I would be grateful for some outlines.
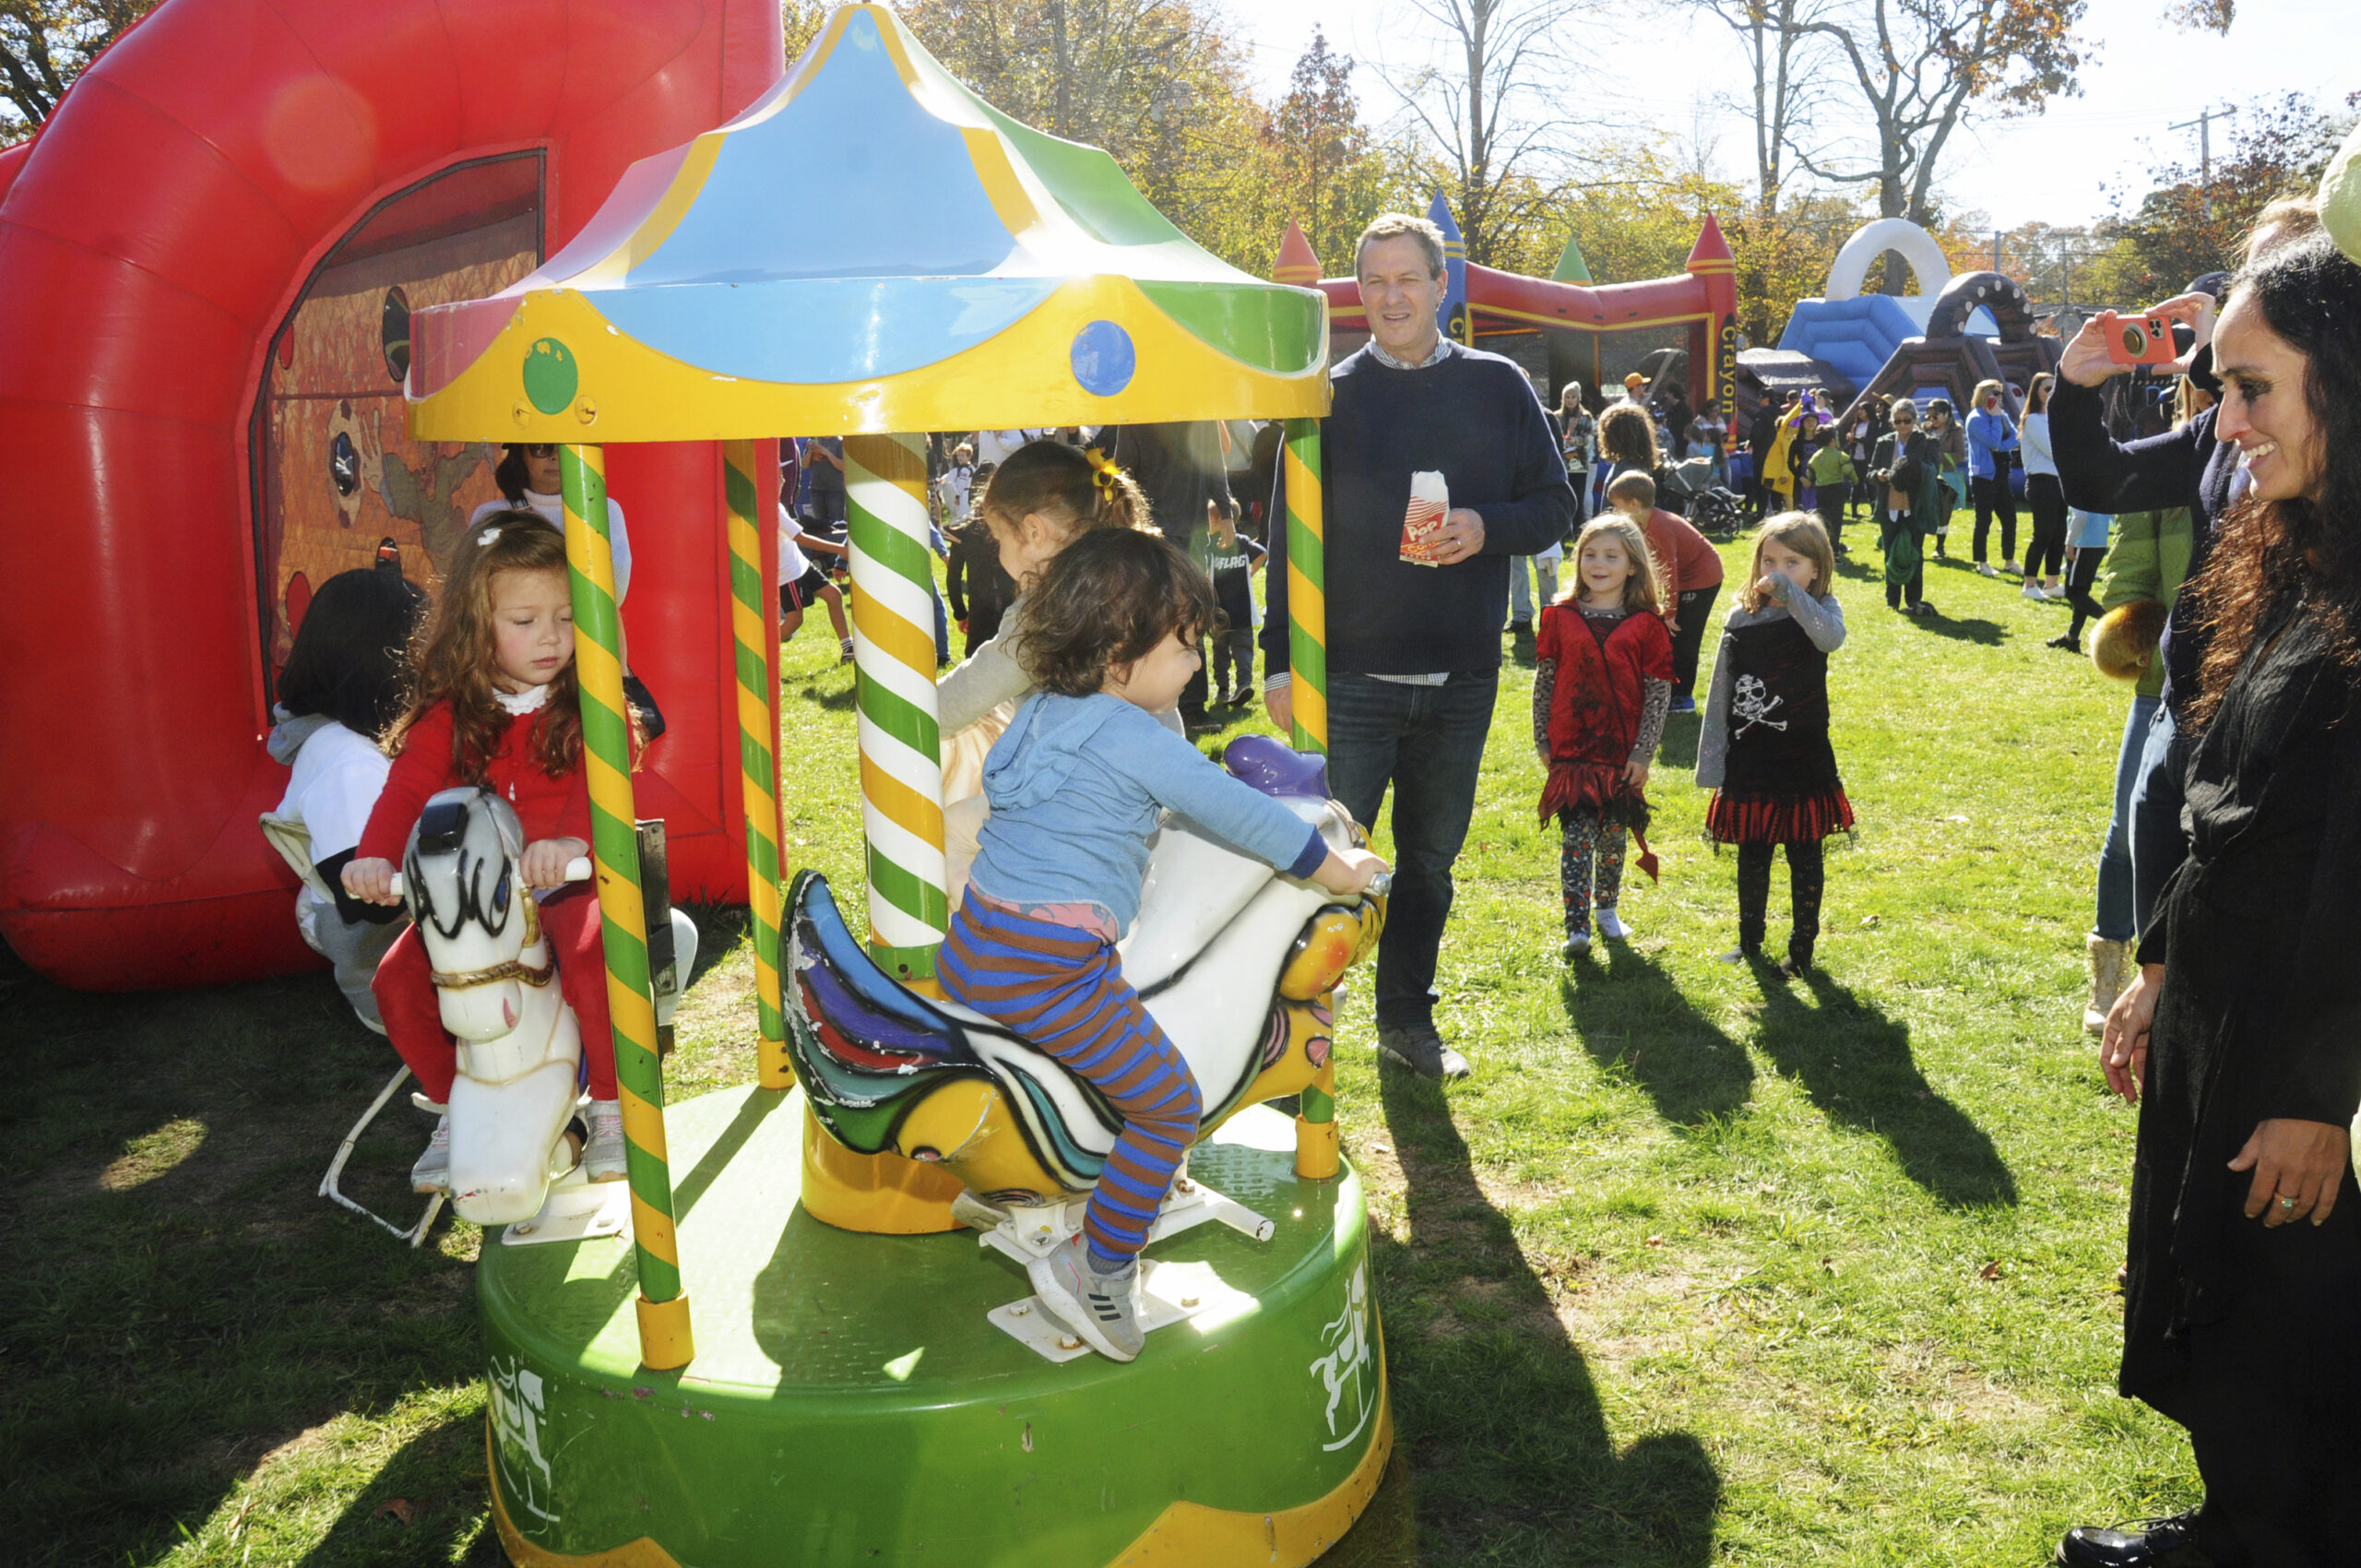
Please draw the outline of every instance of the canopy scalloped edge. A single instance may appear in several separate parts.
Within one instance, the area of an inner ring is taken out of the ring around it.
[[[1325,295],[1248,278],[1192,244],[1145,201],[1103,151],[1047,137],[1005,118],[949,77],[884,6],[840,6],[792,75],[734,123],[633,167],[576,243],[501,296],[423,309],[414,315],[409,425],[417,439],[638,442],[1240,417],[1315,417],[1327,412]],[[785,245],[765,225],[777,205],[772,171],[844,157],[870,195],[896,204],[895,170],[921,144],[936,154],[926,176],[953,195],[895,208],[964,212],[950,249],[937,229],[894,241],[885,226],[870,225],[840,265]],[[848,103],[875,104],[858,144],[840,145]],[[998,254],[1002,260],[942,267],[950,255]]]

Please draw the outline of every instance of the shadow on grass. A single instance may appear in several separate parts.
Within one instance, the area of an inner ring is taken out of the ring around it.
[[[1406,1181],[1410,1241],[1397,1243],[1382,1229],[1373,1233],[1397,1423],[1397,1463],[1341,1560],[1357,1563],[1703,1564],[1710,1561],[1722,1479],[1700,1441],[1687,1432],[1653,1432],[1618,1452],[1583,1354],[1558,1316],[1548,1289],[1524,1253],[1510,1219],[1486,1198],[1440,1086],[1389,1065],[1382,1076],[1382,1103]]]
[[[690,975],[682,983],[683,992],[695,985],[706,973],[734,952],[739,942],[745,937],[751,926],[752,915],[748,906],[678,903],[674,906],[690,914],[698,931],[697,955]]]
[[[1691,712],[1668,714],[1655,766],[1658,769],[1690,771],[1695,768],[1703,717],[1702,708]]]
[[[510,1564],[490,1516],[484,1420],[477,1411],[422,1431],[397,1452],[331,1526],[314,1548],[298,1560],[302,1568],[505,1568]]]
[[[1997,646],[2005,639],[2005,629],[1999,623],[1979,618],[1959,618],[1938,613],[1917,618],[1913,623],[1920,632],[1952,640],[1975,643],[1983,646]]]
[[[1564,1011],[1585,1050],[1602,1068],[1640,1084],[1666,1122],[1691,1127],[1737,1112],[1750,1097],[1755,1073],[1746,1051],[1689,1002],[1681,988],[1661,966],[1622,943],[1600,944],[1560,983]]]
[[[1947,1206],[2015,1206],[2020,1199],[2013,1175],[1987,1134],[1958,1108],[1930,1088],[1912,1055],[1908,1027],[1816,969],[1789,983],[1763,967],[1765,1002],[1757,1039],[1778,1071],[1800,1083],[1809,1097],[1833,1123],[1876,1134],[1887,1142],[1905,1174]]]
[[[851,710],[856,701],[855,686],[849,681],[842,689],[832,691],[824,689],[814,681],[807,680],[800,694],[801,699],[824,709],[840,712]]]
[[[430,1245],[417,1252],[314,1194],[337,1144],[396,1064],[389,1048],[356,1022],[326,972],[236,987],[122,995],[75,994],[41,980],[0,948],[0,1035],[22,1042],[0,1119],[18,1172],[0,1197],[0,1229],[13,1263],[0,1298],[6,1373],[0,1376],[0,1534],[11,1562],[36,1565],[150,1560],[204,1524],[268,1453],[341,1413],[387,1409],[412,1391],[467,1383],[481,1371],[468,1262]],[[398,1104],[377,1120],[347,1168],[344,1189],[383,1214],[415,1217],[406,1174],[428,1127],[424,1118]]]

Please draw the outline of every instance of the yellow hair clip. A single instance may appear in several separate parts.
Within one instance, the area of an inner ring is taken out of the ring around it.
[[[1121,470],[1119,467],[1094,447],[1083,447],[1083,454],[1093,470],[1095,485],[1102,492],[1110,493],[1114,492]]]

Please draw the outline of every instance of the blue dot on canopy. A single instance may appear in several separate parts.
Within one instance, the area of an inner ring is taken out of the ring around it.
[[[1109,398],[1120,392],[1133,380],[1137,365],[1135,348],[1128,332],[1113,321],[1101,319],[1089,322],[1074,338],[1071,351],[1072,373],[1079,385],[1093,395]]]

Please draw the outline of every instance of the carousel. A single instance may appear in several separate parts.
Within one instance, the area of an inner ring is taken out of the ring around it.
[[[491,1208],[481,1264],[493,1517],[516,1563],[625,1565],[1310,1563],[1343,1536],[1375,1491],[1393,1437],[1362,1190],[1336,1139],[1330,1032],[1336,984],[1382,927],[1383,897],[1338,900],[1169,820],[1159,833],[1124,970],[1199,1077],[1207,1116],[1143,1262],[1145,1350],[1128,1365],[1095,1357],[1030,1295],[1022,1260],[1070,1235],[1118,1126],[1101,1099],[1041,1051],[942,998],[931,965],[959,889],[945,848],[944,741],[937,723],[923,431],[1256,417],[1286,419],[1294,741],[1233,743],[1224,764],[1343,845],[1359,832],[1327,793],[1318,423],[1328,404],[1324,297],[1247,278],[1195,246],[1139,196],[1107,154],[1018,125],[957,83],[882,5],[840,6],[796,68],[737,120],[632,168],[578,240],[499,296],[418,312],[408,393],[416,437],[560,444],[598,885],[629,1158],[628,1190],[584,1192],[560,1137],[548,1170]],[[609,442],[723,442],[730,552],[715,574],[734,612],[741,774],[757,981],[755,1086],[664,1103],[600,455]],[[810,871],[783,889],[777,782],[777,438],[845,436],[866,875],[864,932]],[[443,885],[437,855],[497,860],[504,841],[457,801],[412,842],[412,890]],[[477,936],[513,944],[436,969],[531,976],[535,922],[504,904]]]

